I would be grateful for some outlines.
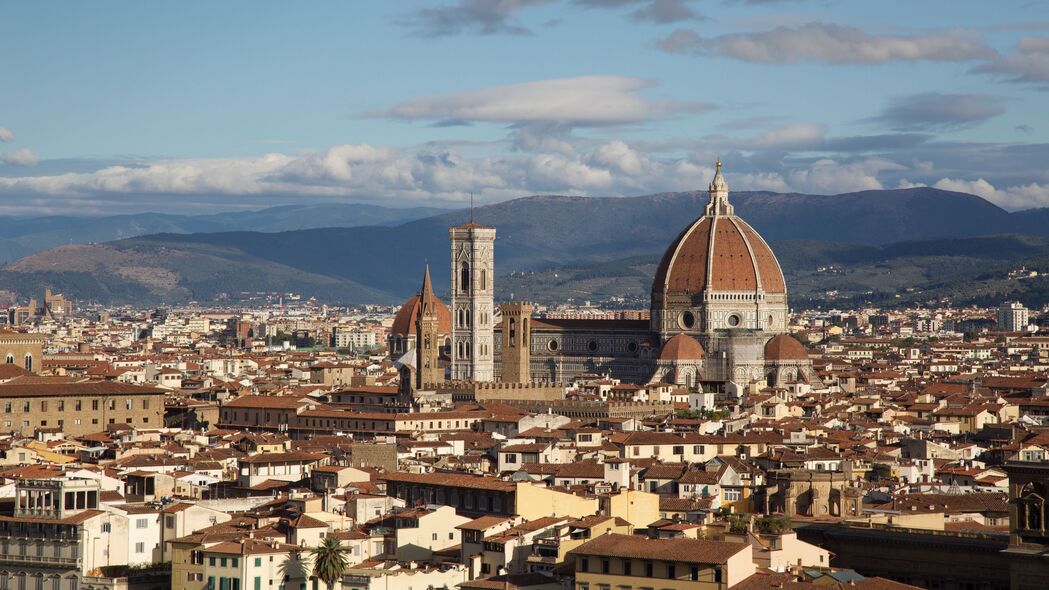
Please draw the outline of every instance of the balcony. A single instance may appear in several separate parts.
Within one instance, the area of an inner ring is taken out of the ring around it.
[[[80,562],[79,557],[60,557],[48,556],[26,555],[0,555],[0,564],[29,564],[51,566],[78,567]]]

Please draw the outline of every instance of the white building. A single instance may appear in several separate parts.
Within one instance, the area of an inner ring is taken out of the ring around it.
[[[1019,302],[1003,302],[998,309],[997,322],[999,328],[1006,331],[1013,332],[1023,331],[1029,323],[1029,310]]]

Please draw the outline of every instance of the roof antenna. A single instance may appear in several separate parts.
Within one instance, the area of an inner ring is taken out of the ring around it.
[[[471,204],[470,207],[470,224],[474,223],[474,194],[472,190],[470,193]]]

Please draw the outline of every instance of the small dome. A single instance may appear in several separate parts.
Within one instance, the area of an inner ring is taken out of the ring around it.
[[[417,293],[407,300],[398,311],[391,326],[390,332],[399,335],[415,334],[415,325],[419,310],[419,301],[420,297]],[[439,298],[435,298],[438,320],[438,334],[451,334],[452,326],[450,310]]]
[[[690,336],[683,333],[680,333],[669,339],[660,352],[659,360],[666,361],[698,361],[704,358],[705,352],[702,346],[697,340]]]
[[[807,349],[795,338],[788,334],[781,334],[774,337],[767,342],[764,348],[764,352],[765,360],[780,361],[800,361],[809,359]]]

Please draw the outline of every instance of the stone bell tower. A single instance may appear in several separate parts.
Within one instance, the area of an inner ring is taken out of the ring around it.
[[[508,383],[527,383],[531,381],[530,370],[530,339],[532,304],[527,302],[514,302],[501,304],[501,333],[502,337],[501,348],[501,381]]]
[[[420,294],[418,311],[415,328],[416,334],[416,390],[423,389],[434,384],[444,381],[444,371],[439,362],[440,345],[437,300],[432,288],[429,270],[427,264]]]
[[[452,363],[452,380],[490,381],[494,380],[494,246],[497,229],[480,225],[472,221],[467,224],[450,228],[451,261]]]

